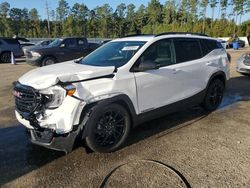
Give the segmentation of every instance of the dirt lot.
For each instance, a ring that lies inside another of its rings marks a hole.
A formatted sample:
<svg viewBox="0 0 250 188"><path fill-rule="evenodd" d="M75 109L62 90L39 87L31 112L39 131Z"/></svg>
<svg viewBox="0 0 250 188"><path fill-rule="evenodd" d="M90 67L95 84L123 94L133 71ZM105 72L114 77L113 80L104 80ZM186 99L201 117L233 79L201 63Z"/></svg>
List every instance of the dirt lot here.
<svg viewBox="0 0 250 188"><path fill-rule="evenodd" d="M250 120L249 116L250 100L250 77L242 76L234 71L236 59L246 50L230 51L232 56L231 71L231 78L228 83L226 95L220 108L211 114L206 114L201 108L196 108L164 117L142 125L133 131L126 147L116 152L108 154L87 153L83 147L78 147L71 153L67 155L30 144L24 128L16 120L14 116L14 106L11 94L11 83L24 73L35 68L19 62L16 66L4 64L0 64L0 181L0 187L100 187L145 187L244 187L250 187ZM119 167L112 174L108 175L115 167Z"/></svg>

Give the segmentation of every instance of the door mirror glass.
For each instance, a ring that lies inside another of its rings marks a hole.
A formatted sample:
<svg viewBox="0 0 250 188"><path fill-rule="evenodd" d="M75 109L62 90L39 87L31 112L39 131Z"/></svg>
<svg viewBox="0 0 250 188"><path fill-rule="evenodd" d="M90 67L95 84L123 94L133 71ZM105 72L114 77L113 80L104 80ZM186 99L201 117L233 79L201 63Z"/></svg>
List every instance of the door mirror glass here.
<svg viewBox="0 0 250 188"><path fill-rule="evenodd" d="M152 70L157 69L160 67L153 61L152 61L146 60L148 61L144 61L144 62L139 64L139 66L134 68L135 71L140 72L148 70Z"/></svg>

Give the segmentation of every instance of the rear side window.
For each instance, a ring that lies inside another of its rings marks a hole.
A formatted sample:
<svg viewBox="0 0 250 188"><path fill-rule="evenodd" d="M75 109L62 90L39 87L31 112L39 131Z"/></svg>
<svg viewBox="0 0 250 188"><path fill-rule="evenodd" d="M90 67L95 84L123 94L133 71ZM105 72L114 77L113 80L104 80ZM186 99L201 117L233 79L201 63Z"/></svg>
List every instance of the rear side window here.
<svg viewBox="0 0 250 188"><path fill-rule="evenodd" d="M203 56L207 55L207 54L216 49L220 49L223 48L223 47L220 42L216 41L217 40L202 39L201 38L201 43L203 54Z"/></svg>
<svg viewBox="0 0 250 188"><path fill-rule="evenodd" d="M77 47L76 46L76 40L72 38L68 39L66 39L65 42L66 47L71 48Z"/></svg>
<svg viewBox="0 0 250 188"><path fill-rule="evenodd" d="M180 63L194 60L198 59L202 57L202 53L199 41L198 39L193 39L182 38L178 39L173 39L174 43L175 52L176 56L176 63Z"/></svg>
<svg viewBox="0 0 250 188"><path fill-rule="evenodd" d="M82 38L78 38L80 39L77 39L77 45L83 47L87 47L87 40Z"/></svg>
<svg viewBox="0 0 250 188"><path fill-rule="evenodd" d="M6 43L11 44L19 44L18 40L14 39L3 39Z"/></svg>

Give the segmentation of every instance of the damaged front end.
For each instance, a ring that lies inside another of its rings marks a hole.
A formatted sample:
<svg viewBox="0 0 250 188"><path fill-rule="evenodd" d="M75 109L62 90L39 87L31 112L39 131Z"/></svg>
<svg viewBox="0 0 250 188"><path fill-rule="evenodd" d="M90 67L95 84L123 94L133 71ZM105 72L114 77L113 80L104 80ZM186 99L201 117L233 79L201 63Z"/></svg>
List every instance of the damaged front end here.
<svg viewBox="0 0 250 188"><path fill-rule="evenodd" d="M16 110L16 116L19 121L29 129L31 137L31 142L35 144L40 145L52 149L59 150L63 151L67 153L71 151L74 144L75 139L79 132L77 129L79 122L75 120L74 114L78 114L78 111L81 111L84 105L82 101L77 100L69 95L74 95L75 88L72 85L68 86L64 85L60 86L54 86L47 89L41 90L37 90L32 87L16 82L15 81L14 86L13 94L15 98Z"/></svg>

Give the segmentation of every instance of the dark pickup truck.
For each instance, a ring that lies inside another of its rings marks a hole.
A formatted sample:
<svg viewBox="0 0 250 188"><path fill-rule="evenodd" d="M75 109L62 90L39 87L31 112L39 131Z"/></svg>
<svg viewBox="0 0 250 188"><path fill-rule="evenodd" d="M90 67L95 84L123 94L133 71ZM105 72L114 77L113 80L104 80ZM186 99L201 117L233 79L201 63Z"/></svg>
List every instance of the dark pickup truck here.
<svg viewBox="0 0 250 188"><path fill-rule="evenodd" d="M27 63L31 65L40 66L44 66L54 64L56 63L68 61L80 58L85 56L92 52L92 51L96 49L90 48L90 47L88 42L86 38L78 37L72 37L68 38L59 38L55 40L47 46L43 47L39 46L30 50L27 50L25 53Z"/></svg>

